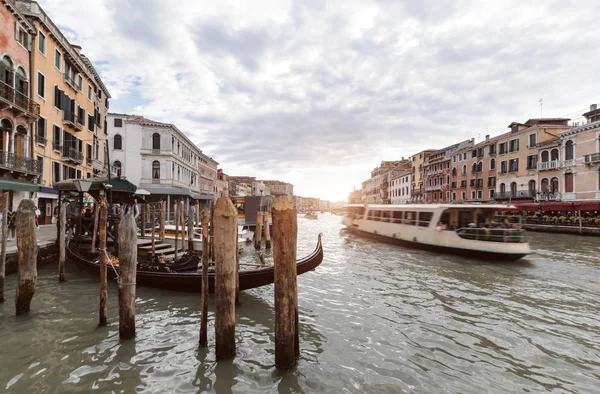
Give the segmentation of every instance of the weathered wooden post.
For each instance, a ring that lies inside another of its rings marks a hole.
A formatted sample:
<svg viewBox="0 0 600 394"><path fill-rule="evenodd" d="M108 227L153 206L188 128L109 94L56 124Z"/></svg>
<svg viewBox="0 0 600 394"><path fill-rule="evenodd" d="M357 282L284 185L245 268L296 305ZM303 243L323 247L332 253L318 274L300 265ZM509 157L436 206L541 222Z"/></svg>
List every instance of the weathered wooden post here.
<svg viewBox="0 0 600 394"><path fill-rule="evenodd" d="M579 234L582 234L582 221L581 210L578 210L579 222Z"/></svg>
<svg viewBox="0 0 600 394"><path fill-rule="evenodd" d="M215 227L213 231L215 242L214 250L215 254L215 299L216 305L215 316L216 360L227 359L235 356L236 349L235 338L235 282L237 243L236 235L237 221L237 211L229 198L223 197L217 199L215 206L213 218Z"/></svg>
<svg viewBox="0 0 600 394"><path fill-rule="evenodd" d="M209 220L209 241L208 239L209 245L209 259L210 261L214 261L214 199L212 203L211 201L211 206Z"/></svg>
<svg viewBox="0 0 600 394"><path fill-rule="evenodd" d="M297 321L297 284L296 259L297 237L297 216L289 199L282 197L276 200L273 206L272 211L274 238L274 247L273 251L274 261L275 323L275 360L277 368L283 370L293 367L296 362L296 355L300 352L296 337L298 336Z"/></svg>
<svg viewBox="0 0 600 394"><path fill-rule="evenodd" d="M98 208L98 204L97 202L94 211L94 221L93 230L92 241L91 250L92 252L96 250L96 246L98 227L98 223L99 213Z"/></svg>
<svg viewBox="0 0 600 394"><path fill-rule="evenodd" d="M16 307L16 315L24 314L29 312L31 301L35 292L37 276L37 255L38 251L35 230L35 206L32 200L21 200L17 211L16 224L17 239L18 259L18 271L16 295L15 303Z"/></svg>
<svg viewBox="0 0 600 394"><path fill-rule="evenodd" d="M140 225L141 226L140 233L141 238L144 239L146 234L147 211L147 205L145 204L141 204Z"/></svg>
<svg viewBox="0 0 600 394"><path fill-rule="evenodd" d="M65 280L66 239L65 229L66 227L66 210L68 204L63 202L59 208L59 255L58 270L59 282L64 282ZM94 246L92 243L92 249Z"/></svg>
<svg viewBox="0 0 600 394"><path fill-rule="evenodd" d="M254 236L254 245L256 250L260 250L261 248L262 224L263 224L262 213L258 212L257 215L255 231Z"/></svg>
<svg viewBox="0 0 600 394"><path fill-rule="evenodd" d="M239 274L240 258L240 254L238 248L238 244L237 244L239 237L238 230L238 226L236 226L236 251L235 282L235 303L236 305L240 305L239 296L240 289L239 288Z"/></svg>
<svg viewBox="0 0 600 394"><path fill-rule="evenodd" d="M98 209L97 209L99 217L99 243L98 247L100 260L100 293L99 316L99 326L105 326L107 323L107 255L106 247L107 239L107 204L106 197L102 196L100 199Z"/></svg>
<svg viewBox="0 0 600 394"><path fill-rule="evenodd" d="M265 248L267 249L271 249L271 242L270 231L269 220L269 216L267 212L265 212L263 216L264 220L264 225L263 223L264 228L265 244Z"/></svg>
<svg viewBox="0 0 600 394"><path fill-rule="evenodd" d="M174 220L175 230L174 247L175 251L174 254L174 258L177 259L178 257L178 250L179 224L179 214L178 209L179 211L179 206L178 202L175 202L174 207Z"/></svg>
<svg viewBox="0 0 600 394"><path fill-rule="evenodd" d="M208 217L203 215L202 224L202 276L201 299L202 308L201 311L200 340L200 346L205 346L208 344L207 335L208 305L209 284L208 277L209 255L208 256L209 244Z"/></svg>
<svg viewBox="0 0 600 394"><path fill-rule="evenodd" d="M195 208L194 206L190 204L188 216L187 220L188 234L188 250L193 252L194 248L194 238L193 225L195 217Z"/></svg>
<svg viewBox="0 0 600 394"><path fill-rule="evenodd" d="M185 204L183 200L182 199L179 203L179 208L180 220L182 235L182 250L185 251L185 243L186 223L186 215Z"/></svg>
<svg viewBox="0 0 600 394"><path fill-rule="evenodd" d="M151 255L154 260L156 254L155 237L155 222L156 224L155 217L156 213L155 206L153 203L150 208L151 214L152 225L151 234L151 250L152 254Z"/></svg>
<svg viewBox="0 0 600 394"><path fill-rule="evenodd" d="M164 242L165 236L165 219L166 211L165 202L163 199L160 203L159 220L159 238L161 243Z"/></svg>
<svg viewBox="0 0 600 394"><path fill-rule="evenodd" d="M4 292L5 272L6 254L8 231L8 211L9 195L7 191L4 192L3 211L2 215L1 238L0 265L0 303L4 303Z"/></svg>
<svg viewBox="0 0 600 394"><path fill-rule="evenodd" d="M135 337L135 300L136 282L137 260L137 244L136 240L137 228L133 213L130 209L130 212L122 216L119 231L119 239L122 243L120 251L119 262L119 278L118 283L119 293L119 333L120 339L129 339Z"/></svg>

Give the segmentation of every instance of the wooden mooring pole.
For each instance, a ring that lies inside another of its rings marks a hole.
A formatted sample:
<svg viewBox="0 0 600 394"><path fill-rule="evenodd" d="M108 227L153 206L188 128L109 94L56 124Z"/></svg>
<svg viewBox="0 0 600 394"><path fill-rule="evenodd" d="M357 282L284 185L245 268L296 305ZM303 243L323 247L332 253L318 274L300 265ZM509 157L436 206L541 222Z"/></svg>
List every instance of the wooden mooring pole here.
<svg viewBox="0 0 600 394"><path fill-rule="evenodd" d="M236 234L237 224L237 211L231 200L227 197L219 197L215 205L213 219L214 228L215 278L215 324L216 356L217 360L227 359L235 356L236 349L235 338L235 283L237 244Z"/></svg>
<svg viewBox="0 0 600 394"><path fill-rule="evenodd" d="M159 238L161 243L164 242L165 236L165 221L166 211L165 202L163 199L160 203L159 220Z"/></svg>
<svg viewBox="0 0 600 394"><path fill-rule="evenodd" d="M186 245L185 241L186 229L186 216L185 203L182 199L179 203L179 209L180 221L182 236L182 250L185 251L185 247Z"/></svg>
<svg viewBox="0 0 600 394"><path fill-rule="evenodd" d="M135 337L135 302L136 282L137 260L137 228L133 213L130 209L130 212L122 216L119 228L119 239L122 244L120 249L119 262L118 295L119 293L119 333L120 339L129 339Z"/></svg>
<svg viewBox="0 0 600 394"><path fill-rule="evenodd" d="M98 220L99 216L98 203L97 203L94 210L94 221L93 230L92 241L91 250L92 252L96 250L96 246L98 227Z"/></svg>
<svg viewBox="0 0 600 394"><path fill-rule="evenodd" d="M3 207L1 233L1 240L0 263L0 303L4 303L4 290L5 274L6 254L8 231L8 212L9 194L6 190L3 196L4 198L3 203Z"/></svg>
<svg viewBox="0 0 600 394"><path fill-rule="evenodd" d="M99 244L98 248L100 257L100 293L99 316L99 326L105 326L107 323L107 265L108 263L106 247L107 239L107 202L105 196L100 197L99 205L97 210L99 219L98 221L99 229Z"/></svg>
<svg viewBox="0 0 600 394"><path fill-rule="evenodd" d="M207 335L208 307L209 281L208 283L209 250L209 244L208 217L203 215L202 222L202 272L201 303L202 307L201 312L200 337L200 346L205 346L208 344Z"/></svg>
<svg viewBox="0 0 600 394"><path fill-rule="evenodd" d="M174 256L175 261L178 257L178 252L179 246L178 248L179 228L179 203L175 201L174 208L174 222L175 228L174 249L175 249Z"/></svg>
<svg viewBox="0 0 600 394"><path fill-rule="evenodd" d="M267 249L271 249L271 240L270 231L269 220L269 216L267 212L266 211L263 215L264 220L263 229L264 227L265 247Z"/></svg>
<svg viewBox="0 0 600 394"><path fill-rule="evenodd" d="M151 234L151 250L152 254L151 255L154 260L156 254L155 235L156 212L155 208L155 204L152 204L150 208L151 214L151 221L152 225Z"/></svg>
<svg viewBox="0 0 600 394"><path fill-rule="evenodd" d="M275 307L275 361L277 369L286 370L296 365L296 357L299 353L297 311L297 282L296 259L297 237L297 216L289 199L282 197L276 200L272 208L273 228L274 235L273 239L274 243L273 253L274 259L274 285Z"/></svg>
<svg viewBox="0 0 600 394"><path fill-rule="evenodd" d="M66 249L66 211L68 203L64 202L60 203L59 210L59 251L58 272L59 282L65 282L65 271ZM92 248L94 247L92 243Z"/></svg>
<svg viewBox="0 0 600 394"><path fill-rule="evenodd" d="M147 211L147 205L145 204L141 204L141 207L140 212L141 210L140 219L140 227L141 227L140 231L140 235L142 239L144 239L146 234Z"/></svg>
<svg viewBox="0 0 600 394"><path fill-rule="evenodd" d="M262 213L260 211L257 215L255 231L254 236L254 245L256 250L260 250L261 248L262 225L263 225Z"/></svg>
<svg viewBox="0 0 600 394"><path fill-rule="evenodd" d="M188 237L188 250L193 252L194 248L193 225L195 217L195 208L194 206L190 204L187 221Z"/></svg>
<svg viewBox="0 0 600 394"><path fill-rule="evenodd" d="M17 212L16 223L18 258L18 272L15 304L16 308L16 316L30 312L30 306L35 290L37 275L37 257L38 251L35 230L35 206L32 200L26 199L20 202Z"/></svg>

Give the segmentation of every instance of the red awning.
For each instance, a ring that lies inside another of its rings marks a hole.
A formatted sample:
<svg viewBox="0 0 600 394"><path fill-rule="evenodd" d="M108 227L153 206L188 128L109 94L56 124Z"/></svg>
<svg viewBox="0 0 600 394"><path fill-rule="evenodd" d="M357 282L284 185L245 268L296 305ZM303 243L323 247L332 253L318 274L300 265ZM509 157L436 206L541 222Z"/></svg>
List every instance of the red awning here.
<svg viewBox="0 0 600 394"><path fill-rule="evenodd" d="M539 203L523 202L515 202L511 204L515 206L516 211L534 212L563 211L574 211L581 210L586 211L593 210L597 211L600 210L600 201L558 201L556 202L543 202Z"/></svg>

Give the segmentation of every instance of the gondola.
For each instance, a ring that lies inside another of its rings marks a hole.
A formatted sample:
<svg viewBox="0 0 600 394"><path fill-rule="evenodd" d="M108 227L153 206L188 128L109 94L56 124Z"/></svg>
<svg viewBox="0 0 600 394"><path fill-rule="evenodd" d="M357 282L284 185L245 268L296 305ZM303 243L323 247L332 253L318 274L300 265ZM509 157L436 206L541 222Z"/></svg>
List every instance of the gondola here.
<svg viewBox="0 0 600 394"><path fill-rule="evenodd" d="M143 286L186 292L201 292L202 274L197 272L158 272L137 270L136 283ZM246 290L272 284L274 280L274 266L250 270L239 270L239 284L240 290ZM94 274L99 275L100 268L98 255L81 251L74 240L67 244L67 254L70 259L83 269ZM297 276L312 270L321 264L323 257L321 235L319 235L316 249L309 255L297 261ZM214 272L209 272L209 292L214 292ZM116 273L109 265L107 273L109 280L117 277Z"/></svg>

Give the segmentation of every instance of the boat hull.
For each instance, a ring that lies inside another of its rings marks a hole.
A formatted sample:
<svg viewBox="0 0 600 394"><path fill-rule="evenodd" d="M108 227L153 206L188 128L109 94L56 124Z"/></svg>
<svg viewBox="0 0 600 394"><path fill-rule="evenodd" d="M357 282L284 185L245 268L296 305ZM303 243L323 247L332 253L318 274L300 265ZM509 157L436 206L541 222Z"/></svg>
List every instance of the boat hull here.
<svg viewBox="0 0 600 394"><path fill-rule="evenodd" d="M136 278L136 283L142 286L185 292L200 292L202 285L202 277L201 273L172 273L160 272L138 271ZM274 283L274 266L239 272L239 284L240 290L246 290ZM317 246L314 252L307 256L297 261L297 276L315 269L321 264L323 257L323 252L321 240L321 236L319 235ZM80 253L73 242L67 244L67 253L70 259L84 270L93 274L99 275L100 269L98 262L85 257ZM209 282L209 292L214 292L214 285L215 273L209 273L208 284ZM110 279L115 279L117 275L115 271L109 265L106 276Z"/></svg>
<svg viewBox="0 0 600 394"><path fill-rule="evenodd" d="M387 243L415 249L438 253L457 255L467 257L488 261L516 261L532 253L502 253L452 247L416 242L405 239L394 238L385 235L377 234L361 230L355 227L348 226L348 231L362 237L373 239Z"/></svg>

